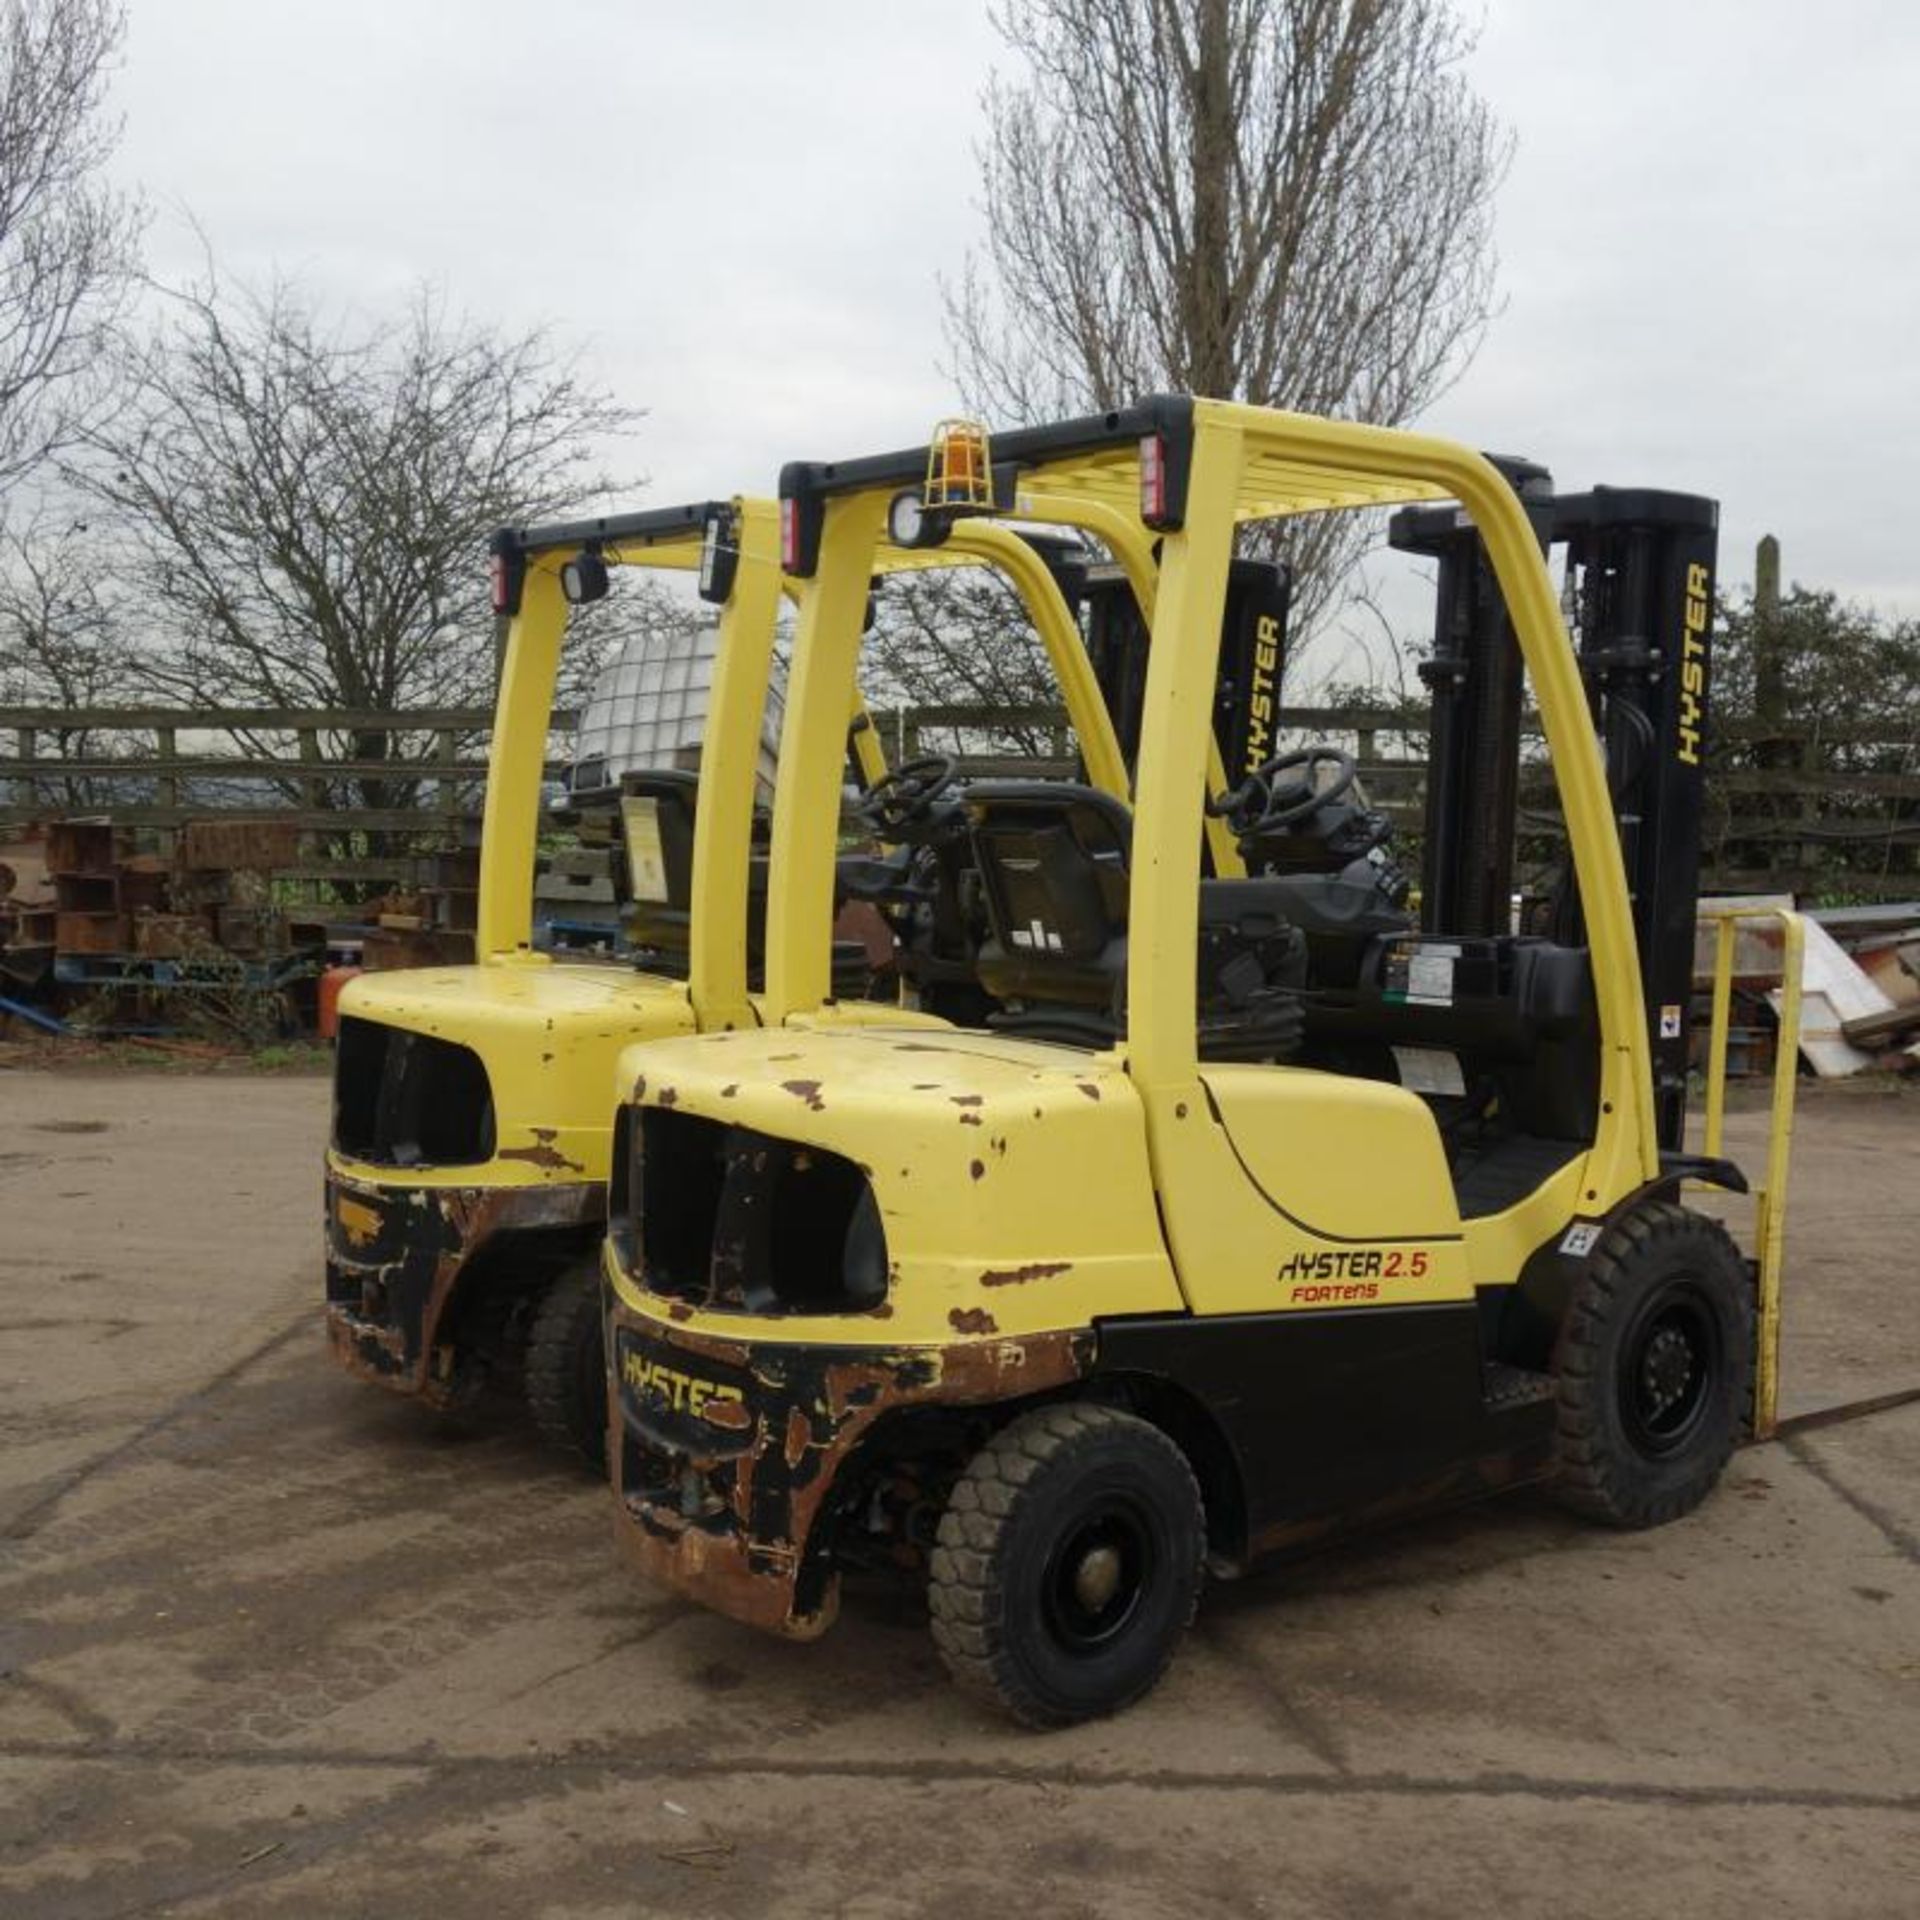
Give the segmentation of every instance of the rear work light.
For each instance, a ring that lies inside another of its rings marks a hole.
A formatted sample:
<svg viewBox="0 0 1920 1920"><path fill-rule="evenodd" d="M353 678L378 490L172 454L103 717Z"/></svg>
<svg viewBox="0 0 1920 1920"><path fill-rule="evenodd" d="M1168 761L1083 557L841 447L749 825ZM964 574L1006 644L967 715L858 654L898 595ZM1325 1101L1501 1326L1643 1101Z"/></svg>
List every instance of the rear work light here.
<svg viewBox="0 0 1920 1920"><path fill-rule="evenodd" d="M575 605L590 604L606 597L610 590L610 571L604 557L589 546L563 563L560 573L563 594L569 603Z"/></svg>
<svg viewBox="0 0 1920 1920"><path fill-rule="evenodd" d="M1167 455L1164 437L1157 433L1143 436L1139 444L1140 490L1140 517L1148 527L1163 523L1167 513Z"/></svg>
<svg viewBox="0 0 1920 1920"><path fill-rule="evenodd" d="M705 520L698 576L698 597L711 604L724 605L731 596L739 562L739 551L733 514L716 512ZM785 511L783 503L783 542L784 546Z"/></svg>
<svg viewBox="0 0 1920 1920"><path fill-rule="evenodd" d="M519 613L525 572L525 556L519 549L510 529L495 536L489 547L487 563L490 605L495 617L511 617Z"/></svg>

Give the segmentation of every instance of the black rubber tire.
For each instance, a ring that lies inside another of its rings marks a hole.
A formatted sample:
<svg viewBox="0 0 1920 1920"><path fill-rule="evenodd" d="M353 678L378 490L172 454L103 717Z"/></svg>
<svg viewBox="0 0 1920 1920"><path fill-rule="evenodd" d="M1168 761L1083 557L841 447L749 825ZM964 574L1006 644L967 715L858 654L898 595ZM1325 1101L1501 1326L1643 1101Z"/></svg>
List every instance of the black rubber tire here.
<svg viewBox="0 0 1920 1920"><path fill-rule="evenodd" d="M569 1264L551 1281L533 1309L524 1364L524 1390L534 1422L544 1438L577 1455L596 1471L605 1473L608 1419L600 1272L597 1256Z"/></svg>
<svg viewBox="0 0 1920 1920"><path fill-rule="evenodd" d="M1638 1208L1611 1226L1593 1251L1562 1324L1554 1361L1558 1398L1556 1449L1558 1489L1564 1503L1586 1517L1620 1528L1645 1528L1669 1522L1696 1507L1715 1486L1738 1440L1749 1404L1754 1348L1754 1304L1746 1264L1720 1224L1675 1204L1657 1203Z"/></svg>
<svg viewBox="0 0 1920 1920"><path fill-rule="evenodd" d="M1193 1615L1202 1579L1205 1527L1201 1494L1184 1454L1163 1432L1133 1415L1102 1405L1068 1403L1036 1409L1015 1419L975 1455L955 1485L939 1527L928 1581L932 1633L944 1662L959 1686L1031 1728L1061 1727L1118 1711L1145 1695L1160 1679ZM1065 1560L1081 1540L1093 1543L1074 1562L1080 1570L1103 1551L1119 1570L1108 1623L1090 1614Z"/></svg>

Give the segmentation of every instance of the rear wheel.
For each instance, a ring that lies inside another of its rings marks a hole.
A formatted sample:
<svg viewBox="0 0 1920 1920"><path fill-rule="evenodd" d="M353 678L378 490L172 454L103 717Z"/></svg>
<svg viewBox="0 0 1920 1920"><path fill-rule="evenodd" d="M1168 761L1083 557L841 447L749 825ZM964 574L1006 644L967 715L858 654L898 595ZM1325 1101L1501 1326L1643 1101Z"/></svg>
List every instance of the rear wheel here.
<svg viewBox="0 0 1920 1920"><path fill-rule="evenodd" d="M977 1453L956 1484L939 1528L929 1587L933 1634L946 1665L958 1684L1032 1727L1062 1726L1117 1711L1144 1695L1160 1679L1195 1608L1202 1575L1204 1515L1198 1486L1183 1454L1165 1434L1136 1416L1103 1405L1065 1404L1035 1410L1016 1419Z"/></svg>
<svg viewBox="0 0 1920 1920"><path fill-rule="evenodd" d="M1638 1209L1613 1225L1596 1248L1570 1303L1557 1349L1559 1486L1564 1502L1588 1517L1628 1529L1661 1524L1694 1508L1715 1485L1738 1439L1750 1389L1754 1336L1752 1296L1744 1261L1719 1224L1679 1206L1658 1203Z"/></svg>
<svg viewBox="0 0 1920 1920"><path fill-rule="evenodd" d="M534 1307L525 1360L525 1392L535 1424L547 1440L582 1457L594 1470L605 1471L608 1422L600 1275L597 1258L586 1258L561 1270Z"/></svg>

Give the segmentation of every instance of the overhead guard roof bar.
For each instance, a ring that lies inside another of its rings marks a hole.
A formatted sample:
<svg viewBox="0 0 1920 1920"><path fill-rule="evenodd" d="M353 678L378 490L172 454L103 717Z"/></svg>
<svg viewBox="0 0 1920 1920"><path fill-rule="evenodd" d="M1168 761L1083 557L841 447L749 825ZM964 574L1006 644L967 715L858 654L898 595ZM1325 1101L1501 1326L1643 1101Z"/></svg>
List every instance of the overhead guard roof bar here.
<svg viewBox="0 0 1920 1920"><path fill-rule="evenodd" d="M552 551L611 543L631 546L700 539L710 518L731 512L732 502L707 501L525 528L506 527L496 532L489 544L489 551L528 556Z"/></svg>

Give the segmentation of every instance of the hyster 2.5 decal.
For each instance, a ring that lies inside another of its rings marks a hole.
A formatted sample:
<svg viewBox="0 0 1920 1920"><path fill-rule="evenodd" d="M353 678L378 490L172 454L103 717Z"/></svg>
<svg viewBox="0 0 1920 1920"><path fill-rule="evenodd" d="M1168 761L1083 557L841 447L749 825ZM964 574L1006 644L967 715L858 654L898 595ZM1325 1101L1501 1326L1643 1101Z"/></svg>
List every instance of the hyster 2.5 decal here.
<svg viewBox="0 0 1920 1920"><path fill-rule="evenodd" d="M1275 1277L1287 1288L1288 1301L1300 1304L1353 1304L1378 1299L1382 1283L1425 1278L1430 1271L1431 1257L1425 1249L1381 1248L1358 1248L1295 1253L1279 1266Z"/></svg>

